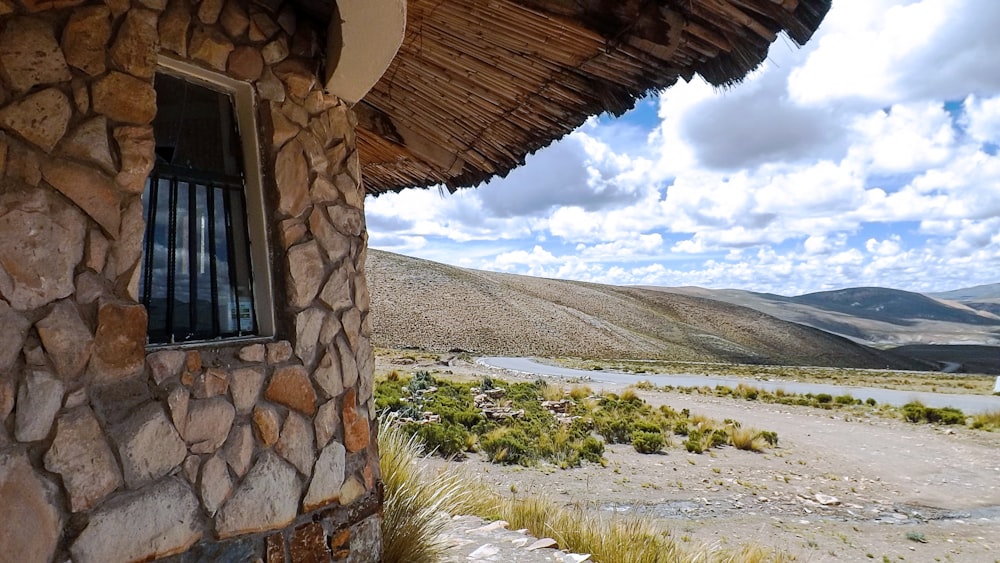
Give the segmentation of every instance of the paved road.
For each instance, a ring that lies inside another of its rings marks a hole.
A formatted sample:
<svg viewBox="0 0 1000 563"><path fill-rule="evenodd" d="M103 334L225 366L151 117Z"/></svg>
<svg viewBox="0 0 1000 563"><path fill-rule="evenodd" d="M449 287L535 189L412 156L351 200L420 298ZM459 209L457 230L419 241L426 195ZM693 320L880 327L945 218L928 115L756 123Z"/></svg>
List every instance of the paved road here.
<svg viewBox="0 0 1000 563"><path fill-rule="evenodd" d="M763 381L749 378L684 374L631 374L606 370L600 371L588 371L541 364L530 358L484 357L477 360L480 364L517 372L549 377L579 378L600 382L632 384L645 380L658 385L671 385L677 387L723 386L735 387L742 382L771 392L780 388L787 392L800 394L811 393L827 393L835 396L849 394L858 399L874 398L877 402L900 406L914 400L918 400L931 407L953 406L969 414L1000 410L1000 397L994 396L903 391L878 388L811 383Z"/></svg>

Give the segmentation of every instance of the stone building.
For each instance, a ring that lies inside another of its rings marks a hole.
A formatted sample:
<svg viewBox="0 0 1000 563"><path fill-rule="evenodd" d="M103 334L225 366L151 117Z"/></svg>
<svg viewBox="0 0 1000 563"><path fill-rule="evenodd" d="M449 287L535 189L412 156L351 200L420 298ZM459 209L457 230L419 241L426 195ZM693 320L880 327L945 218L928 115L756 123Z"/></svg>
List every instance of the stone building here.
<svg viewBox="0 0 1000 563"><path fill-rule="evenodd" d="M172 557L178 560L370 561L379 559L381 494L373 405L373 356L365 275L364 195L417 186L467 186L507 172L532 153L600 111L623 112L643 93L698 74L720 86L739 79L761 62L780 30L803 44L830 8L825 0L492 0L0 0L0 561L130 561Z"/></svg>

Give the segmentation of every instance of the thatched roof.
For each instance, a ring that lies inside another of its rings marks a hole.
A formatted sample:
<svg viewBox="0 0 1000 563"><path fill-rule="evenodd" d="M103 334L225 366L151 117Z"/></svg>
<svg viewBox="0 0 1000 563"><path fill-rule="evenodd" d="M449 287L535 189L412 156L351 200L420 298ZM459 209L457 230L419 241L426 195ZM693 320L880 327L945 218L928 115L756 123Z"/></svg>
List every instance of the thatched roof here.
<svg viewBox="0 0 1000 563"><path fill-rule="evenodd" d="M799 45L808 41L830 7L830 0L409 0L406 35L399 53L374 89L357 105L358 141L366 187L371 194L441 184L451 189L478 184L522 164L525 156L568 134L590 116L607 111L617 116L633 106L637 98L698 74L717 87L735 84L764 60L770 45L783 30Z"/></svg>

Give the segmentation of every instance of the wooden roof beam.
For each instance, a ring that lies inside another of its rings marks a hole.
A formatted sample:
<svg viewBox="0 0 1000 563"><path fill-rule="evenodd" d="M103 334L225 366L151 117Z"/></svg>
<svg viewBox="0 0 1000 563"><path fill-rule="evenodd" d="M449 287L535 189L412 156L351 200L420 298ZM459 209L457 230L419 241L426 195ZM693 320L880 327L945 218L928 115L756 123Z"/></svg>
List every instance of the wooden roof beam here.
<svg viewBox="0 0 1000 563"><path fill-rule="evenodd" d="M446 149L415 131L397 123L387 114L362 101L354 107L358 120L358 126L391 142L401 145L416 157L437 168L446 176L454 176L460 174L464 168L466 163L460 156Z"/></svg>

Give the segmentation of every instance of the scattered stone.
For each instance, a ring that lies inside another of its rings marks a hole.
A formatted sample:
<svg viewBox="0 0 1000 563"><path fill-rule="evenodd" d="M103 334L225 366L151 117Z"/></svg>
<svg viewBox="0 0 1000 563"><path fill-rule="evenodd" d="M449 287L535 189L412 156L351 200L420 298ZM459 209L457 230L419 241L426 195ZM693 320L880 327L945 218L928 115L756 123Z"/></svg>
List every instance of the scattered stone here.
<svg viewBox="0 0 1000 563"><path fill-rule="evenodd" d="M97 76L105 71L106 46L111 36L110 11L107 6L99 5L95 6L84 7L74 10L63 31L62 38L62 49L66 56L67 63L91 76Z"/></svg>
<svg viewBox="0 0 1000 563"><path fill-rule="evenodd" d="M152 353L147 356L146 360L151 372L154 382L158 385L162 384L165 380L179 374L181 367L184 363L185 359L185 352L178 350L165 350Z"/></svg>
<svg viewBox="0 0 1000 563"><path fill-rule="evenodd" d="M215 396L215 399L191 400L185 425L184 440L190 445L190 451L197 454L204 453L212 453L219 449L227 438L232 425L235 414L235 408L224 398Z"/></svg>
<svg viewBox="0 0 1000 563"><path fill-rule="evenodd" d="M314 444L314 433L312 425L302 416L294 412L290 412L286 418L278 441L275 447L275 451L302 473L307 476L311 474L316 455Z"/></svg>
<svg viewBox="0 0 1000 563"><path fill-rule="evenodd" d="M340 443L332 442L322 450L315 464L313 475L308 491L303 501L303 510L307 512L320 508L338 500L345 480L346 456L346 449Z"/></svg>
<svg viewBox="0 0 1000 563"><path fill-rule="evenodd" d="M557 543L554 539L550 538L543 538L537 540L524 549L527 551L534 551L538 549L551 548L557 548Z"/></svg>
<svg viewBox="0 0 1000 563"><path fill-rule="evenodd" d="M132 304L102 301L98 309L98 325L95 337L93 356L90 363L90 370L98 381L110 381L119 380L141 372L145 362L145 342L147 326L147 315L145 307L139 304Z"/></svg>
<svg viewBox="0 0 1000 563"><path fill-rule="evenodd" d="M60 474L68 494L71 511L78 512L89 510L109 494L123 484L122 476L111 449L92 410L86 406L81 406L64 413L57 422L55 439L44 457L44 466L50 471Z"/></svg>
<svg viewBox="0 0 1000 563"><path fill-rule="evenodd" d="M220 539L244 534L255 533L287 527L296 518L298 499L301 493L302 485L294 467L286 463L276 454L270 451L264 451L259 456L256 464L247 474L243 481L232 497L220 510L216 519L216 530Z"/></svg>
<svg viewBox="0 0 1000 563"><path fill-rule="evenodd" d="M46 152L51 152L56 145L65 135L72 110L69 98L56 88L48 88L12 103L0 110L0 126L17 134Z"/></svg>
<svg viewBox="0 0 1000 563"><path fill-rule="evenodd" d="M229 384L230 390L237 413L241 414L245 414L249 413L255 404L260 394L265 375L263 370L259 368L241 368L233 371L229 379Z"/></svg>
<svg viewBox="0 0 1000 563"><path fill-rule="evenodd" d="M72 300L63 300L56 303L48 315L35 325L43 345L59 375L64 378L75 378L82 373L90 357L93 343L93 338L89 329L84 323Z"/></svg>
<svg viewBox="0 0 1000 563"><path fill-rule="evenodd" d="M203 505L210 515L214 516L231 493L234 485L233 480L228 471L226 462L221 455L217 454L210 457L201 467L200 491Z"/></svg>
<svg viewBox="0 0 1000 563"><path fill-rule="evenodd" d="M473 560L479 560L492 557L498 554L500 549L493 545L488 543L481 546L468 555L468 559Z"/></svg>
<svg viewBox="0 0 1000 563"><path fill-rule="evenodd" d="M138 78L119 72L111 72L94 82L92 89L92 105L95 112L102 114L115 121L141 125L149 124L156 114L156 96L151 81Z"/></svg>
<svg viewBox="0 0 1000 563"><path fill-rule="evenodd" d="M311 417L316 413L316 394L310 382L305 369L301 366L289 366L276 369L265 392L265 398Z"/></svg>
<svg viewBox="0 0 1000 563"><path fill-rule="evenodd" d="M244 476L251 466L252 457L254 449L254 443L251 429L248 424L239 424L234 427L224 445L224 456L226 461L239 478Z"/></svg>
<svg viewBox="0 0 1000 563"><path fill-rule="evenodd" d="M112 431L122 466L125 482L128 488L135 489L166 475L183 462L187 454L187 450L177 431L168 419L160 403L154 401L139 410Z"/></svg>
<svg viewBox="0 0 1000 563"><path fill-rule="evenodd" d="M33 17L16 17L7 21L3 31L0 35L0 64L4 69L8 84L16 90L22 92L27 91L39 84L50 84L68 81L72 78L52 26L44 20Z"/></svg>
<svg viewBox="0 0 1000 563"><path fill-rule="evenodd" d="M44 180L71 200L99 224L112 239L118 238L121 218L120 202L121 198L112 179L90 167L59 159L52 159L44 162L41 169Z"/></svg>
<svg viewBox="0 0 1000 563"><path fill-rule="evenodd" d="M352 476L347 478L340 490L339 501L342 506L346 506L352 503L363 495L367 491L364 485L356 476Z"/></svg>
<svg viewBox="0 0 1000 563"><path fill-rule="evenodd" d="M139 8L132 8L127 11L117 33L116 38L110 50L110 60L116 68L137 77L146 78L152 78L156 63L158 36L157 26L158 13L151 10Z"/></svg>
<svg viewBox="0 0 1000 563"><path fill-rule="evenodd" d="M198 499L184 482L176 478L168 478L136 492L119 496L90 514L89 523L70 548L73 560L82 563L113 561L149 560L183 552L201 538L202 519Z"/></svg>
<svg viewBox="0 0 1000 563"><path fill-rule="evenodd" d="M317 414L314 420L316 444L318 448L322 448L326 446L335 435L336 431L340 424L340 417L336 399L331 399L318 408Z"/></svg>
<svg viewBox="0 0 1000 563"><path fill-rule="evenodd" d="M69 156L96 164L106 172L112 174L116 172L115 166L108 140L106 117L100 116L85 121L63 139L60 145L60 151Z"/></svg>
<svg viewBox="0 0 1000 563"><path fill-rule="evenodd" d="M835 506L840 504L840 500L835 497L827 495L820 493L816 493L814 497L817 502L822 505L827 506Z"/></svg>
<svg viewBox="0 0 1000 563"><path fill-rule="evenodd" d="M256 405L253 410L253 422L258 437L265 447L270 447L278 441L280 422L280 417L278 411L273 407L269 405Z"/></svg>
<svg viewBox="0 0 1000 563"><path fill-rule="evenodd" d="M3 500L4 519L0 529L0 544L3 548L3 558L8 561L52 561L61 533L62 524L58 508L57 487L34 471L27 456L22 453L0 453L0 496Z"/></svg>
<svg viewBox="0 0 1000 563"><path fill-rule="evenodd" d="M21 383L18 390L16 405L15 428L15 438L21 442L31 442L45 439L49 433L56 415L62 404L64 389L63 383L44 370L31 370Z"/></svg>

